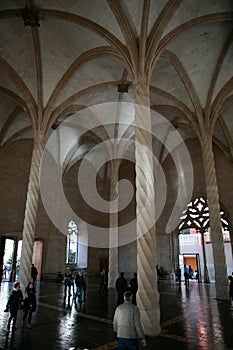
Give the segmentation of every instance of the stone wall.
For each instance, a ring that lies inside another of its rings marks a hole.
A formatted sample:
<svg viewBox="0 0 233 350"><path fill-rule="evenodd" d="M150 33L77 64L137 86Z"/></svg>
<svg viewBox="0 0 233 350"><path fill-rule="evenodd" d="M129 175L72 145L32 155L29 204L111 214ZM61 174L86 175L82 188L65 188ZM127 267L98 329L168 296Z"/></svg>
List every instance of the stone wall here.
<svg viewBox="0 0 233 350"><path fill-rule="evenodd" d="M0 234L11 234L12 232L22 234L26 198L32 148L32 140L21 140L10 145L0 156L0 227ZM38 211L36 233L37 238L43 239L44 245L42 268L43 274L56 273L65 269L66 237L53 224L46 213L40 199ZM162 162L167 182L167 201L164 209L157 223L156 231L157 243L157 264L169 272L172 268L172 264L169 234L165 233L166 223L173 207L177 192L177 177L174 164L169 156ZM77 175L79 164L75 164L64 177L64 187L67 198L74 211L94 225L99 225L107 228L109 219L108 214L94 211L83 202L77 184ZM225 208L229 219L232 223L233 215L232 186L233 180L233 165L216 145L214 151L217 170L217 176L219 188L220 201ZM200 145L195 138L186 142L193 163L194 175L194 183L193 196L205 195L205 186ZM119 272L122 270L131 273L136 269L136 241L119 249ZM98 273L101 259L108 260L108 249L89 247L88 252L88 268L91 274ZM127 208L119 213L119 224L123 225L135 217L135 201L133 200ZM107 201L109 194L109 181L100 176L97 180L100 193ZM134 165L124 162L120 173L120 177L134 178Z"/></svg>

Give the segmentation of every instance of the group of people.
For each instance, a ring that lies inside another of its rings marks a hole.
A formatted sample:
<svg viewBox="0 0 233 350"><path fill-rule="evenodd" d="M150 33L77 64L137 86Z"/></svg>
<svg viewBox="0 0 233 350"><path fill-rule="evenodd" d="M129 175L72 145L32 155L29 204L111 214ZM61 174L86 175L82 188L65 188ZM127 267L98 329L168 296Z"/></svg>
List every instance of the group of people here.
<svg viewBox="0 0 233 350"><path fill-rule="evenodd" d="M191 265L187 266L186 264L184 267L184 284L187 286L189 286L189 281L190 279L194 279L194 271ZM178 280L179 285L181 285L181 270L179 266L176 269L175 274L177 282ZM196 275L196 279L198 279L199 281L198 272Z"/></svg>
<svg viewBox="0 0 233 350"><path fill-rule="evenodd" d="M80 302L84 302L85 300L86 287L86 283L84 275L82 271L79 271L77 275L75 276L73 275L71 270L68 267L65 272L63 277L64 285L64 300L67 296L69 297L73 294L74 298L75 296L75 301L77 300ZM75 285L76 287L76 292L75 289Z"/></svg>
<svg viewBox="0 0 233 350"><path fill-rule="evenodd" d="M136 295L138 288L137 275L136 271L133 275L133 276L132 280L131 278L128 285L124 272L121 272L119 278L117 278L115 286L116 287L117 295L117 306L123 303L124 301L124 294L126 291L130 291L132 294L132 303L135 305L137 305L136 299Z"/></svg>
<svg viewBox="0 0 233 350"><path fill-rule="evenodd" d="M137 308L136 295L138 288L137 275L136 271L133 276L128 283L125 277L125 273L121 272L119 277L116 279L115 286L117 293L117 306L114 315L113 322L113 326L114 330L117 334L118 349L121 350L126 349L139 350L139 338L141 341L142 347L146 347L147 343L142 329L139 309ZM99 278L100 284L98 293L108 295L108 273L106 269L102 268L100 272Z"/></svg>
<svg viewBox="0 0 233 350"><path fill-rule="evenodd" d="M124 272L121 272L119 278L116 279L115 286L117 293L117 306L123 303L124 301L124 293L127 291L131 291L132 295L132 302L135 306L137 304L136 301L136 295L138 288L137 275L136 271L133 275L128 284ZM108 285L108 271L104 268L102 268L99 275L99 289L98 293L100 294L107 295L109 294Z"/></svg>
<svg viewBox="0 0 233 350"><path fill-rule="evenodd" d="M141 340L142 347L146 347L147 345L141 323L139 309L137 308L136 295L138 288L137 275L136 271L133 275L128 284L123 272L122 271L116 281L117 301L117 305L113 319L113 329L117 334L118 350L128 349L137 350L139 349L139 340ZM32 313L36 311L37 306L36 295L36 290L35 286L37 278L38 272L33 263L31 270L31 280L28 284L25 290L24 297L20 287L20 282L15 282L13 290L8 300L5 311L10 313L7 325L7 332L11 331L10 330L12 319L13 321L13 332L16 328L16 324L18 311L21 305L23 309L22 328L27 324L27 328L31 328ZM65 296L67 295L67 291L71 296L71 288L73 288L73 293L78 300L82 303L85 299L85 290L86 282L82 271L79 271L75 278L73 276L70 269L68 267L64 275ZM104 293L108 294L108 274L105 269L101 269L100 276L100 286L99 293ZM233 272L232 275L228 276L229 284L230 307L233 311ZM177 266L176 273L180 284L181 278L181 269ZM74 283L76 286L76 293L74 293ZM187 271L187 268L184 272L184 276ZM189 273L187 278L190 278Z"/></svg>
<svg viewBox="0 0 233 350"><path fill-rule="evenodd" d="M76 299L81 303L85 301L86 297L86 281L83 272L79 271L75 277L70 269L71 268L67 268L63 275L64 291L64 301L68 295L68 299L73 294L76 303ZM121 272L120 276L116 282L116 289L118 294L117 305L123 304L124 300L124 292L130 290L132 293L132 303L136 305L136 293L138 288L137 279L137 275L135 272L133 277L128 284L124 276L124 272ZM99 287L98 294L103 295L109 296L108 281L108 272L106 268L101 268L99 275ZM74 290L76 286L76 291Z"/></svg>
<svg viewBox="0 0 233 350"><path fill-rule="evenodd" d="M139 349L139 340L141 340L142 347L146 347L147 345L141 323L139 309L137 308L136 295L138 288L137 275L136 271L133 275L128 284L124 276L124 272L120 272L120 276L116 281L116 288L118 297L117 300L117 306L114 314L113 321L113 328L117 335L118 350L128 349L137 350Z"/></svg>
<svg viewBox="0 0 233 350"><path fill-rule="evenodd" d="M141 339L142 347L146 347L147 343L146 344L145 336L142 329L139 310L136 305L136 293L138 288L137 279L137 275L135 272L133 277L128 284L124 276L124 272L121 272L120 276L116 281L116 285L118 296L117 307L114 314L113 325L114 330L117 334L118 349L139 349L139 339ZM22 328L26 325L27 320L27 327L31 328L32 313L37 309L35 281L30 281L26 287L24 297L20 287L20 282L15 282L13 290L8 300L5 311L10 313L7 326L7 332L11 331L10 330L12 319L13 321L13 332L16 328L16 324L18 311L21 305L24 309L22 323ZM76 290L76 296L78 296L80 301L84 301L84 289L85 281L82 270L80 271L75 278ZM67 294L69 283L72 277L71 271L67 269L64 275L65 293ZM107 275L107 271L102 272L101 277L104 289L106 282Z"/></svg>
<svg viewBox="0 0 233 350"><path fill-rule="evenodd" d="M7 325L7 332L10 332L11 323L12 321L12 328L13 332L16 328L16 324L18 312L21 306L23 309L22 328L27 324L27 328L31 328L32 315L36 310L37 307L36 290L35 286L37 278L38 272L33 263L31 269L31 276L32 280L28 284L24 293L24 297L20 287L20 282L16 282L14 285L14 288L7 302L5 312L9 312L10 314Z"/></svg>

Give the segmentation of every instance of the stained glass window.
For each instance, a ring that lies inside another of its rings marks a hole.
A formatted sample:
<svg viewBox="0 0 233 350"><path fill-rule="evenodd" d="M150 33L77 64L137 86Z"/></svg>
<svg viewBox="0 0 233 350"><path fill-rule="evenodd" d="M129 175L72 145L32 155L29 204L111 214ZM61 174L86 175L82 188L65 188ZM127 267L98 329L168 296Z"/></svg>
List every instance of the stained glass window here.
<svg viewBox="0 0 233 350"><path fill-rule="evenodd" d="M76 264L77 262L78 243L78 227L75 221L71 220L68 225L67 236L67 246L66 263L69 264Z"/></svg>

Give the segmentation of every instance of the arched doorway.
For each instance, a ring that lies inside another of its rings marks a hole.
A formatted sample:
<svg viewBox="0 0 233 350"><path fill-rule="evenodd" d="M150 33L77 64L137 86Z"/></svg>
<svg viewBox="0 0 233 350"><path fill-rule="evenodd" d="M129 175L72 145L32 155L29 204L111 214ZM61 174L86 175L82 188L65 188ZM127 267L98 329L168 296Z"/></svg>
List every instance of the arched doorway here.
<svg viewBox="0 0 233 350"><path fill-rule="evenodd" d="M185 263L184 257L188 257L194 255L196 256L197 268L199 279L199 281L203 281L207 283L211 282L215 282L215 274L211 235L209 221L209 215L208 200L203 196L196 198L188 204L186 210L182 213L181 220L179 227L179 264ZM221 213L220 211L221 217L222 229L228 274L230 274L233 269L233 263L231 246L229 228L229 224L225 212L220 203ZM182 270L182 265L180 265L180 266Z"/></svg>
<svg viewBox="0 0 233 350"><path fill-rule="evenodd" d="M8 233L1 236L1 251L1 255L0 259L2 263L2 281L14 281L18 279L18 275L20 263L22 246L22 238L21 234L17 233ZM40 280L41 278L41 274L43 254L43 239L35 239L33 249L32 262L36 266L38 271L38 275L37 279Z"/></svg>

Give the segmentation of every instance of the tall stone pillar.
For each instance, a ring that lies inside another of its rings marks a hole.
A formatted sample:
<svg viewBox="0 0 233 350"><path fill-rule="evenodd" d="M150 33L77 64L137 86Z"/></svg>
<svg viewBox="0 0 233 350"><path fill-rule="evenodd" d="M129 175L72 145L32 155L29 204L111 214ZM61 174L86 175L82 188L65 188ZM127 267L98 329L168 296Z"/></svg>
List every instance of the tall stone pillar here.
<svg viewBox="0 0 233 350"><path fill-rule="evenodd" d="M108 286L114 289L116 280L118 277L118 207L117 202L118 204L117 196L118 190L117 192L118 180L118 160L114 158L111 162L112 165L111 170L110 194L110 218L109 241L109 273Z"/></svg>
<svg viewBox="0 0 233 350"><path fill-rule="evenodd" d="M43 148L43 138L40 134L34 141L29 179L25 213L23 229L21 261L19 273L19 280L21 284L21 288L23 291L31 279L31 268L33 249L35 235L37 212L38 207L39 191L39 180L40 164L42 156Z"/></svg>
<svg viewBox="0 0 233 350"><path fill-rule="evenodd" d="M174 230L170 233L169 238L170 250L171 264L172 268L172 272L175 272L176 268L178 265L178 259L177 248L176 243L174 238L175 236L175 232ZM176 241L178 241L177 238Z"/></svg>
<svg viewBox="0 0 233 350"><path fill-rule="evenodd" d="M206 251L205 246L205 238L204 234L205 232L203 228L200 230L202 241L202 250L203 254L204 270L204 282L206 283L210 283L209 275L207 267Z"/></svg>
<svg viewBox="0 0 233 350"><path fill-rule="evenodd" d="M212 142L211 138L206 136L202 141L202 146L203 162L205 178L206 189L208 202L211 236L213 251L214 263L215 271L215 275L216 297L219 299L229 299L228 286L227 272L226 265L226 260L224 248L224 242L223 238L220 211L219 198L215 167L214 158L212 147Z"/></svg>
<svg viewBox="0 0 233 350"><path fill-rule="evenodd" d="M145 334L149 336L156 336L161 332L160 323L160 316L159 295L157 287L156 270L156 248L155 225L155 207L154 172L152 152L151 120L149 94L149 85L144 84L139 80L134 85L135 100L136 104L135 111L135 160L136 182L136 216L137 220L136 224L137 238L137 256L138 278L138 283L137 304L140 310L142 324ZM149 107L147 109L139 106ZM146 204L147 210L144 210Z"/></svg>

